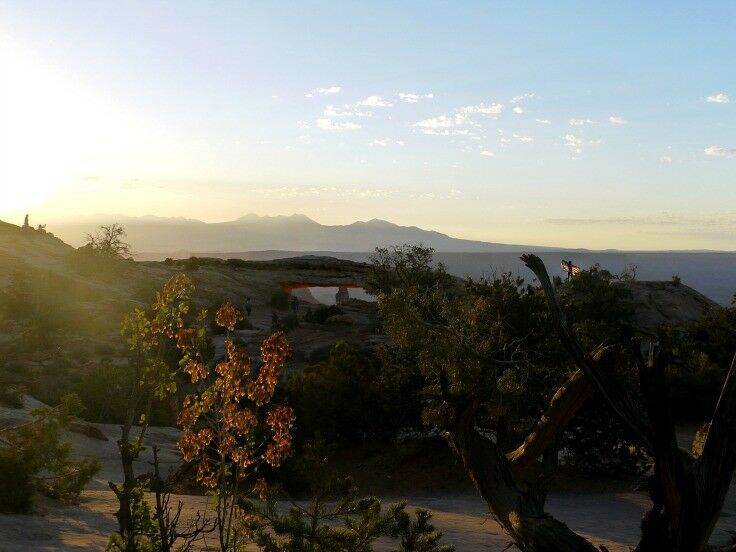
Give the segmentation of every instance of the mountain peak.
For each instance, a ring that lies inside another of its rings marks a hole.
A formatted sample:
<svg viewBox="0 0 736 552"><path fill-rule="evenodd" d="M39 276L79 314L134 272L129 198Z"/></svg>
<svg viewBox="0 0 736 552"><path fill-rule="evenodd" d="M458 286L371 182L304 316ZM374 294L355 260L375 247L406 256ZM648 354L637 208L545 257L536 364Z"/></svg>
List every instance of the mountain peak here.
<svg viewBox="0 0 736 552"><path fill-rule="evenodd" d="M349 226L366 226L386 228L396 228L398 225L382 219L374 218L367 221L356 221Z"/></svg>
<svg viewBox="0 0 736 552"><path fill-rule="evenodd" d="M303 214L281 215L270 216L266 215L260 215L253 213L249 213L234 220L233 222L243 223L254 222L263 222L267 221L274 222L288 222L295 223L299 222L306 223L317 224L314 220Z"/></svg>

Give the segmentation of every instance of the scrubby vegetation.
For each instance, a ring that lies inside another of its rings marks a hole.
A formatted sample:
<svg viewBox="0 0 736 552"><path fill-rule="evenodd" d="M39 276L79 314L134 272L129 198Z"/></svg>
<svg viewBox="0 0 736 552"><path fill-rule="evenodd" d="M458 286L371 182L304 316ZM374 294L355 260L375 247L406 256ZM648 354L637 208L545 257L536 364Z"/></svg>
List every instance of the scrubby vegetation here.
<svg viewBox="0 0 736 552"><path fill-rule="evenodd" d="M77 397L69 394L58 407L37 409L32 412L31 420L0 429L0 512L27 512L31 510L36 491L58 500L73 501L78 497L82 489L100 469L100 461L94 458L75 460L71 458L71 445L63 440L63 434L69 427L75 414L83 408Z"/></svg>
<svg viewBox="0 0 736 552"><path fill-rule="evenodd" d="M290 301L290 296L287 292L282 289L272 291L270 298L270 306L278 310L285 311L289 309Z"/></svg>
<svg viewBox="0 0 736 552"><path fill-rule="evenodd" d="M305 314L304 320L308 323L324 324L330 316L341 315L345 312L338 305L320 305L313 309L309 309Z"/></svg>
<svg viewBox="0 0 736 552"><path fill-rule="evenodd" d="M405 426L400 424L405 419L391 417L390 412L396 408L389 404L393 394L388 392L389 383L383 379L381 367L377 359L359 351L344 342L336 344L330 352L327 360L315 364L287 379L284 385L284 392L295 409L299 420L298 432L301 443L311 442L320 436L328 443L345 446L360 444L370 440L386 441L396 436Z"/></svg>
<svg viewBox="0 0 736 552"><path fill-rule="evenodd" d="M278 493L267 494L263 505L250 501L246 507L247 517L246 526L252 533L256 545L265 552L276 552L286 550L313 552L323 551L328 552L371 551L379 538L388 538L398 542L392 549L396 552L453 552L454 546L441 543L442 534L431 525L431 512L418 508L413 517L406 510L406 502L394 503L384 508L376 497L358 497L357 489L348 478L331 478L323 474L321 487L310 497L306 507L295 503L285 512L277 506Z"/></svg>

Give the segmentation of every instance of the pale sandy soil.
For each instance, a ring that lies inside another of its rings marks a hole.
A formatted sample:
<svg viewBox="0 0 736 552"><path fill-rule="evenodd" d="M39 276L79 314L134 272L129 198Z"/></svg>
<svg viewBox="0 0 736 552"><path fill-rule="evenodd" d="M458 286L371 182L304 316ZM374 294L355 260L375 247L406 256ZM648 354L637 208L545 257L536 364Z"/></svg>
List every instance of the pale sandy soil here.
<svg viewBox="0 0 736 552"><path fill-rule="evenodd" d="M83 493L81 504L74 506L51 507L47 504L41 505L41 514L28 516L0 515L0 549L6 552L103 550L109 535L114 529L115 521L112 515L117 506L111 491L88 490ZM638 494L566 494L551 495L548 510L597 545L605 545L612 552L627 552L637 542L639 517L647 502ZM410 506L428 508L433 512L435 526L444 532L446 542L454 544L458 551L479 551L499 552L505 548L509 541L497 523L485 514L484 502L474 494L409 500ZM733 514L734 500L732 495L729 500L730 509L719 523L714 536L714 542L722 542L728 536L727 530L736 530ZM204 497L180 497L185 503L185 511L191 513L206 506ZM392 501L391 497L385 497L386 502ZM204 542L200 550L207 549Z"/></svg>
<svg viewBox="0 0 736 552"><path fill-rule="evenodd" d="M69 434L77 456L98 456L103 462L103 470L86 489L78 505L59 505L50 501L40 501L35 515L0 515L0 552L103 550L115 525L113 514L117 507L114 496L107 486L107 480L120 478L116 444L119 428L113 425L92 424L108 437L109 441L100 441L75 432ZM612 552L628 551L638 540L640 515L649 503L643 494L607 492L562 493L552 494L548 501L548 511L598 545L605 545ZM410 506L426 508L433 512L435 525L444 532L446 542L455 544L458 551L480 552L484 551L501 552L509 541L497 523L489 516L482 500L475 494L445 494L433 497L423 493L421 497L382 496L385 503L408 498ZM179 458L175 448L177 432L174 428L151 428L147 441L159 445L165 470L178 464ZM736 497L733 488L727 498L723 514L713 535L713 542L724 542L729 536L729 531L736 531ZM0 420L3 424L27 420L28 409L39 404L27 398L26 410L0 408ZM185 517L206 508L206 498L194 496L179 496L185 504ZM150 447L136 467L139 473L149 470Z"/></svg>

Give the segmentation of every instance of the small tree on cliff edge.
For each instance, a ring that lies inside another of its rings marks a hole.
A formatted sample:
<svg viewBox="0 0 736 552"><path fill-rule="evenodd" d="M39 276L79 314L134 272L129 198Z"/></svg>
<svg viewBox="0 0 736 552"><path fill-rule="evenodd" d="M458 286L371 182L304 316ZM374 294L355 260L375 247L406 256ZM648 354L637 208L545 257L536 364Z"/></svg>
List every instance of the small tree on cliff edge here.
<svg viewBox="0 0 736 552"><path fill-rule="evenodd" d="M126 259L130 257L131 253L130 245L124 241L126 234L125 229L119 224L115 222L108 225L101 225L94 234L86 234L85 239L85 246L90 248L97 253L106 257Z"/></svg>

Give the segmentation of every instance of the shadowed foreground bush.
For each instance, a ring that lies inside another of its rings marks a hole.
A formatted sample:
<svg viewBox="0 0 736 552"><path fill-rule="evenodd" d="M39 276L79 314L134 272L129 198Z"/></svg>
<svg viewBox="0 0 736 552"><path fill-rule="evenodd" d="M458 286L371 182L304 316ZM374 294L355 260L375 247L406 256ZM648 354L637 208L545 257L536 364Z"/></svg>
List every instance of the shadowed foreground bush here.
<svg viewBox="0 0 736 552"><path fill-rule="evenodd" d="M0 511L24 513L32 508L35 490L54 499L69 501L76 500L85 484L100 470L100 462L96 459L84 459L76 461L71 458L71 444L62 440L63 432L69 428L75 413L79 412L81 404L76 396L68 395L58 407L37 409L33 412L31 421L0 430Z"/></svg>

